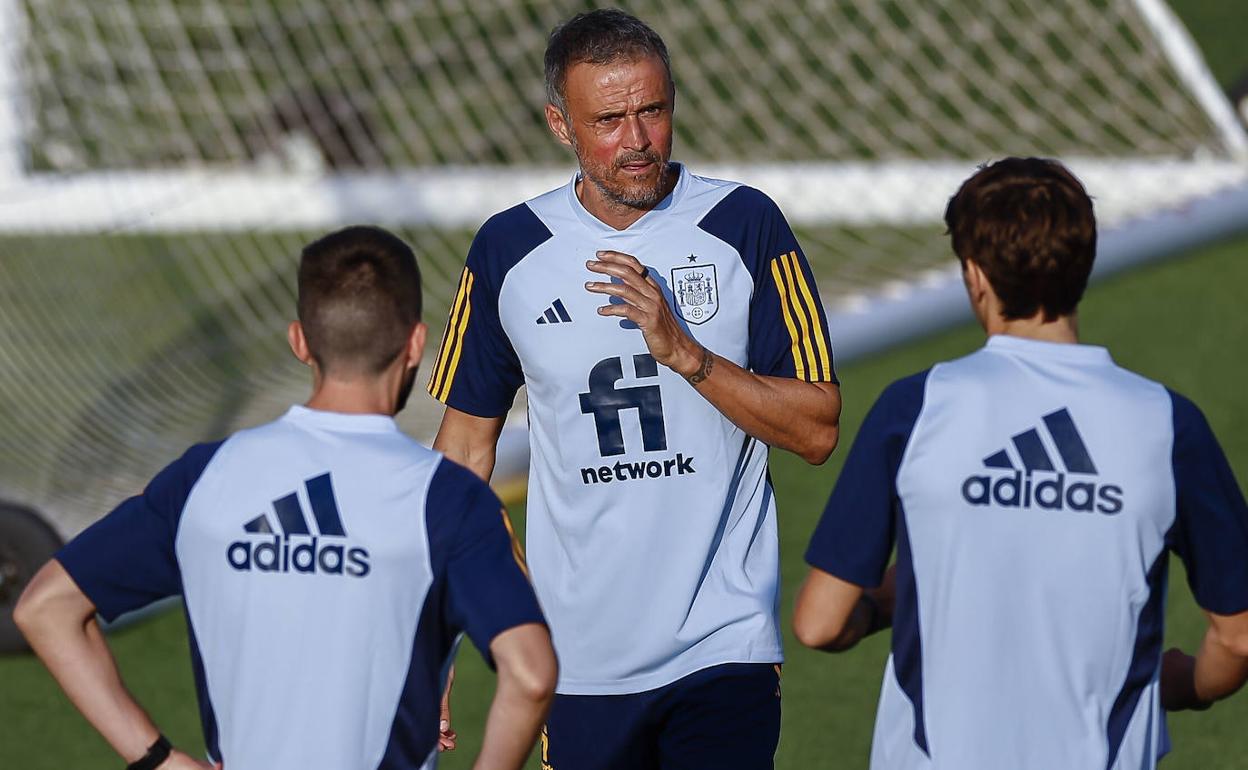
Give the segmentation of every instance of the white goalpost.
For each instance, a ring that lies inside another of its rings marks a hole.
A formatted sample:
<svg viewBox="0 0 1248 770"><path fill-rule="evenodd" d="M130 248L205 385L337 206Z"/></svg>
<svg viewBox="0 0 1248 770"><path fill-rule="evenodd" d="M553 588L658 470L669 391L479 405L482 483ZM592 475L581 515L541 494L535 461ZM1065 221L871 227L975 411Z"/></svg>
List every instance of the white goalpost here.
<svg viewBox="0 0 1248 770"><path fill-rule="evenodd" d="M431 323L439 328L472 230L491 214L565 182L574 169L541 125L541 53L550 27L587 3L550 0L319 2L307 0L0 0L0 389L0 498L40 509L64 534L72 533L192 442L271 416L304 391L304 374L284 357L281 329L293 309L292 266L306 238L342 224L372 222L398 229L417 249L425 274ZM962 318L960 287L939 223L948 196L979 163L1008 154L1059 156L1089 185L1103 228L1101 269L1118 269L1248 227L1248 137L1184 29L1162 0L786 0L775 4L639 0L627 8L653 24L668 41L678 86L676 157L697 173L746 181L773 196L794 224L817 273L841 362ZM438 414L427 404L406 425L429 438Z"/></svg>

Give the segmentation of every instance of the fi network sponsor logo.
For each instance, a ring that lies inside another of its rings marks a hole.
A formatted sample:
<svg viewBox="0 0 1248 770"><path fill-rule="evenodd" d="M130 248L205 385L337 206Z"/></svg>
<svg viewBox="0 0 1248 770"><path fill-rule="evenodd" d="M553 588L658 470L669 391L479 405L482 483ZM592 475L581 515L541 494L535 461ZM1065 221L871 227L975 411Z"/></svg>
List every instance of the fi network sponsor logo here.
<svg viewBox="0 0 1248 770"><path fill-rule="evenodd" d="M227 550L227 560L233 569L244 572L345 575L362 578L370 573L369 553L365 548L349 546L333 491L330 474L326 473L306 481L305 486L317 528L317 535L311 532L301 504L295 491L272 502L280 530L275 532L268 514L262 514L243 525L243 530L253 537L231 543Z"/></svg>
<svg viewBox="0 0 1248 770"><path fill-rule="evenodd" d="M968 476L962 484L962 495L965 501L976 506L1097 512L1112 516L1122 511L1124 493L1121 486L1101 482L1094 462L1068 410L1064 408L1044 416L1043 423L1065 470L1056 467L1037 426L1012 437L1012 444L1020 469L1007 447L983 459L983 464L991 472Z"/></svg>
<svg viewBox="0 0 1248 770"><path fill-rule="evenodd" d="M668 451L667 436L657 361L647 353L631 356L634 379L647 384L620 387L619 382L625 377L622 357L605 358L592 368L588 377L588 391L579 394L581 413L592 415L600 454L604 459L626 454L626 449L621 414L635 411L640 430L643 453ZM679 452L674 456L636 461L620 461L580 468L582 483L587 485L696 474L692 457Z"/></svg>

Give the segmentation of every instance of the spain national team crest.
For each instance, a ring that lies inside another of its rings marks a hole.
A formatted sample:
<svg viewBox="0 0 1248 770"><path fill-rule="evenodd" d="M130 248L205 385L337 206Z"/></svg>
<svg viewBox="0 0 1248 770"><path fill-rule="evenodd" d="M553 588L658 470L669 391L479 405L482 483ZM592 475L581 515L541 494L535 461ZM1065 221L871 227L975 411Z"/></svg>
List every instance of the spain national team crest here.
<svg viewBox="0 0 1248 770"><path fill-rule="evenodd" d="M711 319L716 313L719 307L716 269L714 264L678 266L671 270L672 288L677 308L685 320L693 324L701 324Z"/></svg>

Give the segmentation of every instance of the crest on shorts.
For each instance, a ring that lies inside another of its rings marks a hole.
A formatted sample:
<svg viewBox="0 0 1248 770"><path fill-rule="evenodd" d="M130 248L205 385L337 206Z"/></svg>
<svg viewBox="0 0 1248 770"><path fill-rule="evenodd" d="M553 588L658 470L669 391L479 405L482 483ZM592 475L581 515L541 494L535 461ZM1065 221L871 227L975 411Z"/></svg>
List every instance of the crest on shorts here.
<svg viewBox="0 0 1248 770"><path fill-rule="evenodd" d="M673 292L677 308L686 321L693 324L701 324L711 319L718 310L719 300L715 265L710 264L690 265L673 268L671 272Z"/></svg>

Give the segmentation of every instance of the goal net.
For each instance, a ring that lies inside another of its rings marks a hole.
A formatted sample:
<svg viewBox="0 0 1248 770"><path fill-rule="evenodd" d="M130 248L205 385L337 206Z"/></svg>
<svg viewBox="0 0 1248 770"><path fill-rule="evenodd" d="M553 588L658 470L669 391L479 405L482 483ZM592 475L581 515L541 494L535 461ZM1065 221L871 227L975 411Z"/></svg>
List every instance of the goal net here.
<svg viewBox="0 0 1248 770"><path fill-rule="evenodd" d="M131 492L188 445L273 416L306 393L306 373L285 353L284 324L293 315L293 268L301 245L333 226L368 221L395 228L416 247L426 279L428 316L436 340L472 232L489 214L567 181L574 165L543 127L541 61L546 34L558 21L593 4L552 0L316 0L0 0L0 497L37 507L68 534ZM879 298L947 277L950 262L939 219L946 199L977 163L1011 153L1062 157L1089 183L1103 224L1116 227L1245 181L1248 140L1183 29L1160 0L788 0L774 3L636 0L627 8L652 24L667 40L678 85L676 156L697 173L739 179L768 191L795 224L832 313L871 313ZM429 400L418 398L406 425L428 439L438 414Z"/></svg>

